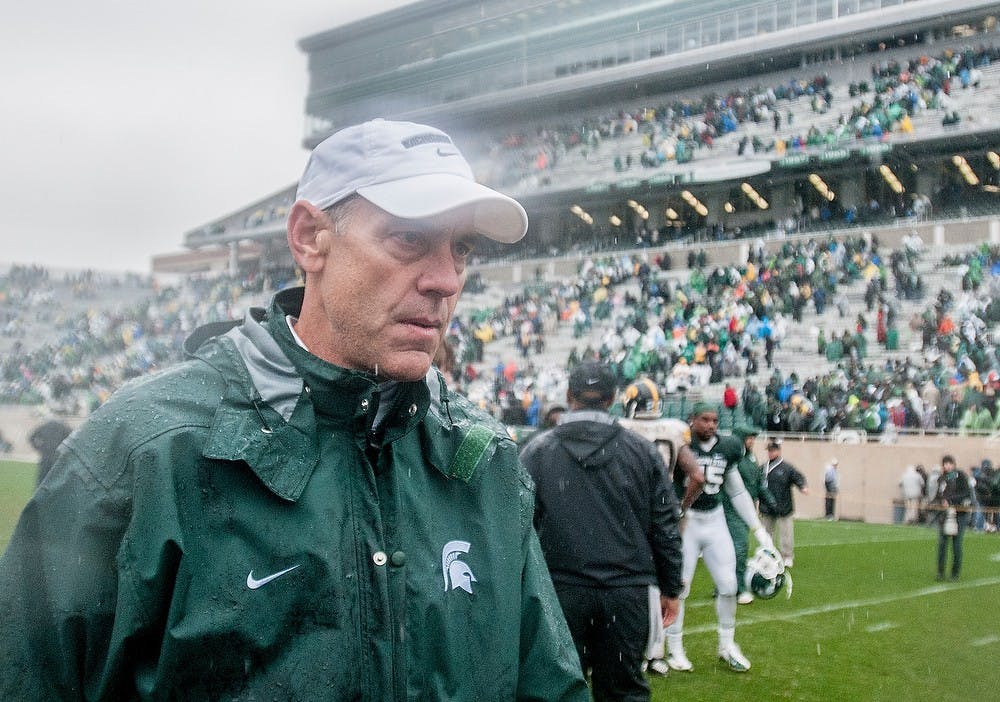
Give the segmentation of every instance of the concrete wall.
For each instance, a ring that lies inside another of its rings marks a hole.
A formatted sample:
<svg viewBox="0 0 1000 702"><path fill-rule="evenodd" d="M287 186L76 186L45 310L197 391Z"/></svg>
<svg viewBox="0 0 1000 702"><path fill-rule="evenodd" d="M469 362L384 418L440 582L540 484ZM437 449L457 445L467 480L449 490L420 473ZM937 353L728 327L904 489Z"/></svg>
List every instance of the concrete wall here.
<svg viewBox="0 0 1000 702"><path fill-rule="evenodd" d="M783 443L783 457L794 465L806 476L811 492L807 497L795 492L796 514L802 518L820 518L824 513L823 471L832 457L839 460L840 492L837 502L837 515L843 519L853 519L873 523L893 523L893 501L899 494L898 482L907 464L922 464L928 471L934 466L939 466L942 455L953 454L960 468L967 470L988 457L995 465L1000 458L1000 441L979 437L926 435L900 437L897 443L888 446L879 443L853 444L839 444L828 441L786 439ZM758 438L755 447L755 454L760 462L766 461L765 441Z"/></svg>

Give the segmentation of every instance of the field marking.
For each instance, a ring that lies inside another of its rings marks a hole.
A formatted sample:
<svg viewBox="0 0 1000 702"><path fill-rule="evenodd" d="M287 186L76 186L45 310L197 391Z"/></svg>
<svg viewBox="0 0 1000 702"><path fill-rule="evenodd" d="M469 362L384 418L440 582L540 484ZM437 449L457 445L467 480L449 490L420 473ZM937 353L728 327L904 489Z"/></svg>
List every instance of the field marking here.
<svg viewBox="0 0 1000 702"><path fill-rule="evenodd" d="M882 622L870 626L865 629L868 633L875 633L890 630L898 627L899 625L893 622Z"/></svg>
<svg viewBox="0 0 1000 702"><path fill-rule="evenodd" d="M1000 562L1000 552L997 552L990 556L989 558L991 561Z"/></svg>
<svg viewBox="0 0 1000 702"><path fill-rule="evenodd" d="M1000 576L956 583L935 585L910 592L829 604L785 613L777 613L765 615L742 614L737 618L740 627L756 624L780 621L792 621L811 616L844 610L888 604L907 599L913 599L957 590L1000 585ZM685 634L709 633L717 630L717 624L713 623L685 629Z"/></svg>
<svg viewBox="0 0 1000 702"><path fill-rule="evenodd" d="M972 641L971 644L972 646L977 647L991 645L1000 642L1000 636L995 635L991 635Z"/></svg>
<svg viewBox="0 0 1000 702"><path fill-rule="evenodd" d="M923 541L936 540L937 532L928 532L905 538L878 538L861 541L836 541L795 543L795 549L804 548L842 546L853 546L873 544L909 543Z"/></svg>

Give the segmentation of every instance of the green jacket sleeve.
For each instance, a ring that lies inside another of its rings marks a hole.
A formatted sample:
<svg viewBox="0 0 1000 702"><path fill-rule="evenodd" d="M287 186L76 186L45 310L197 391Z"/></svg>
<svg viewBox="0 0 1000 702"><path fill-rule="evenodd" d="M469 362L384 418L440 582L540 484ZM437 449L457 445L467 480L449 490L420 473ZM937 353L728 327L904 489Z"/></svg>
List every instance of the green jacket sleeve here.
<svg viewBox="0 0 1000 702"><path fill-rule="evenodd" d="M0 699L35 700L120 699L132 697L123 686L119 656L110 647L111 640L122 635L113 631L134 623L116 613L120 603L118 557L122 537L129 517L121 502L93 480L71 452L67 454L25 508L0 566Z"/></svg>

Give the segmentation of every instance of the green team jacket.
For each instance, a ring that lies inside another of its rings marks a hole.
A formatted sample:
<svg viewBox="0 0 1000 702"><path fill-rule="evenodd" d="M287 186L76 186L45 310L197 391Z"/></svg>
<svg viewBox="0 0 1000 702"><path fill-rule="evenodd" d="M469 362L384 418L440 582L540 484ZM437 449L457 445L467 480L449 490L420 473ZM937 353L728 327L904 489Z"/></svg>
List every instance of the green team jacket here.
<svg viewBox="0 0 1000 702"><path fill-rule="evenodd" d="M585 700L589 697L532 525L534 490L503 427L448 390L433 368L425 382L399 384L388 400L369 376L328 365L295 345L283 315L297 313L302 290L281 292L268 313L253 309L243 324L202 344L192 360L125 386L68 439L52 472L25 509L0 567L0 700L78 700ZM385 415L381 432L371 431L381 398Z"/></svg>

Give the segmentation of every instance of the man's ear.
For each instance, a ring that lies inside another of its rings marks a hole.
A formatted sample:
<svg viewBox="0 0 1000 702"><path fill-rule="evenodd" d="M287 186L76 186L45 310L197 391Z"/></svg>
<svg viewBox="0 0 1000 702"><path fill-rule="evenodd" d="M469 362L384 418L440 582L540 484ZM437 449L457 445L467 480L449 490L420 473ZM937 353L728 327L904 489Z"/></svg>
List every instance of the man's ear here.
<svg viewBox="0 0 1000 702"><path fill-rule="evenodd" d="M287 224L287 237L289 248L295 260L305 273L320 271L325 263L332 237L332 223L326 214L307 201L301 200L292 205Z"/></svg>

